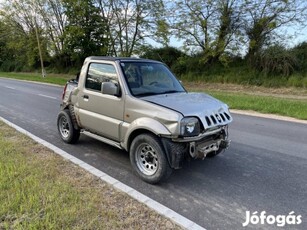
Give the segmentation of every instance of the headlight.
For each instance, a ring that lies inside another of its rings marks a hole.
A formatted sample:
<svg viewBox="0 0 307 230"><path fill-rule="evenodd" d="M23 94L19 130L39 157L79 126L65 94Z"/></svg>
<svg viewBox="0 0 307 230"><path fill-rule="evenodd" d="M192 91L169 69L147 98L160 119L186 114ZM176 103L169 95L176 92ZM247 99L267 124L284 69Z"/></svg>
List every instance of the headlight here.
<svg viewBox="0 0 307 230"><path fill-rule="evenodd" d="M180 129L180 134L183 136L195 136L199 135L200 131L200 126L199 121L198 119L193 117L188 117L190 118L184 118L181 120Z"/></svg>

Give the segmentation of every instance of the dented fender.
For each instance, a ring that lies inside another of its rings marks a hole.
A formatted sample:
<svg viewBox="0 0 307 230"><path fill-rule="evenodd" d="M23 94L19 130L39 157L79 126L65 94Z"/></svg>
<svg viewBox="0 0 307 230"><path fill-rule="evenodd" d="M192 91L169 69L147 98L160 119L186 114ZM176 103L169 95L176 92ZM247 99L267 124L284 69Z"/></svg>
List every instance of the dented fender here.
<svg viewBox="0 0 307 230"><path fill-rule="evenodd" d="M126 123L124 122L121 129L121 136L123 137L123 141L121 144L124 149L128 151L129 146L129 142L133 140L131 140L131 136L135 131L142 130L146 130L158 136L170 136L172 135L170 131L163 124L156 120L152 118L147 117L143 117L135 120L131 123Z"/></svg>

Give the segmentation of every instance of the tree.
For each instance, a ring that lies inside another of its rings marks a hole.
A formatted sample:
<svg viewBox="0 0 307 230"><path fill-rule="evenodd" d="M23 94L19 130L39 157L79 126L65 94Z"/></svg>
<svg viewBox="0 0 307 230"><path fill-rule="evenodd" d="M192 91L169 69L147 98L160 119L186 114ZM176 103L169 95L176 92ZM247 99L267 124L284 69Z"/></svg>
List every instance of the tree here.
<svg viewBox="0 0 307 230"><path fill-rule="evenodd" d="M160 28L161 32L163 25L163 20L154 20L160 15L158 12L162 13L164 6L162 0L96 0L100 8L102 17L107 25L108 36L110 43L110 47L109 54L116 56L130 56L138 52L137 49L143 45L146 37L153 37L155 34L156 28Z"/></svg>
<svg viewBox="0 0 307 230"><path fill-rule="evenodd" d="M41 15L42 26L45 30L45 32L48 36L50 40L49 43L49 48L51 53L54 53L55 56L59 56L63 53L64 43L64 31L67 24L67 19L64 8L62 0L36 0L36 4L35 6L37 14Z"/></svg>
<svg viewBox="0 0 307 230"><path fill-rule="evenodd" d="M273 41L275 37L279 37L285 39L285 36L276 32L279 29L283 26L290 25L300 24L302 25L306 24L307 14L307 5L306 1L298 0L294 0L290 1L286 0L263 0L255 1L245 0L245 2L243 10L245 13L243 20L244 20L244 29L249 41L247 58L253 63L254 63L262 48L270 43L270 41Z"/></svg>
<svg viewBox="0 0 307 230"><path fill-rule="evenodd" d="M240 7L240 0L220 0L216 1L206 0L198 1L200 0L177 0L169 7L178 9L171 19L170 23L175 33L180 39L184 39L185 44L188 48L195 47L202 50L204 57L204 63L218 61L226 50L231 48L231 44L234 40L234 35L239 31ZM177 17L179 13L180 17Z"/></svg>
<svg viewBox="0 0 307 230"><path fill-rule="evenodd" d="M2 19L0 22L0 68L5 71L11 71L15 69L12 69L12 66L10 62L14 59L13 56L14 56L12 52L7 45L10 38L9 39L8 33L9 29Z"/></svg>
<svg viewBox="0 0 307 230"><path fill-rule="evenodd" d="M15 63L15 70L21 69L38 68L38 64L40 60L49 58L49 55L47 51L47 41L44 36L43 31L38 24L41 23L35 12L31 3L34 1L20 0L22 1L7 1L3 7L2 18L4 25L5 30L4 31L6 39L5 47L10 53L12 60L6 59L6 62ZM40 46L37 44L40 43Z"/></svg>
<svg viewBox="0 0 307 230"><path fill-rule="evenodd" d="M81 65L85 57L95 55L106 55L108 50L108 42L107 37L105 32L107 27L106 23L101 17L99 8L95 6L93 0L64 0L65 13L67 17L67 26L65 27L64 38L64 48L76 65Z"/></svg>
<svg viewBox="0 0 307 230"><path fill-rule="evenodd" d="M213 44L214 49L212 55L212 61L215 62L218 60L223 61L222 57L230 43L235 41L237 37L241 37L240 30L241 22L240 24L241 9L241 5L235 0L219 0L218 3L218 9L217 7L219 25L215 31L216 36L215 40ZM237 47L234 42L232 49L236 49Z"/></svg>

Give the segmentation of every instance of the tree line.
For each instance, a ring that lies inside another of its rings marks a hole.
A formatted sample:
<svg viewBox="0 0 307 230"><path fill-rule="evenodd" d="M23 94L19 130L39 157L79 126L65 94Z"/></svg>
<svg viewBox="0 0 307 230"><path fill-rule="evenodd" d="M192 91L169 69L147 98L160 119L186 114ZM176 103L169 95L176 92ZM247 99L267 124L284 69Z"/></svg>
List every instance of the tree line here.
<svg viewBox="0 0 307 230"><path fill-rule="evenodd" d="M304 28L307 18L307 2L302 0L168 0L14 0L7 0L2 3L0 10L0 69L4 71L30 71L40 68L40 62L51 71L58 72L66 72L71 69L78 69L82 63L85 57L95 55L120 56L138 56L158 59L167 62L168 59L177 63L170 63L179 75L196 69L200 71L209 66L219 65L226 66L232 63L240 63L243 59L247 65L269 73L273 71L288 75L300 64L298 58L305 58L307 54L299 54L295 51L301 46L306 49L306 44L301 44L294 48L288 49L287 44L292 39L286 31L287 28ZM174 40L181 41L181 49L172 47Z"/></svg>

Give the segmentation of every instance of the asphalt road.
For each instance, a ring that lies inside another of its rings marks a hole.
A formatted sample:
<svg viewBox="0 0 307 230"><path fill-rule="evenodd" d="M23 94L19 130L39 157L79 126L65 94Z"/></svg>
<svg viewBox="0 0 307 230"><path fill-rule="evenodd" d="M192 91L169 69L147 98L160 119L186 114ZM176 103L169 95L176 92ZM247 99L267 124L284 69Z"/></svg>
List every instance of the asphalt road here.
<svg viewBox="0 0 307 230"><path fill-rule="evenodd" d="M213 159L186 162L183 168L175 171L167 182L159 185L149 185L140 180L131 169L128 153L81 135L80 141L75 145L64 144L57 133L56 119L59 108L62 89L58 87L4 79L0 79L0 116L8 120L77 157L179 213L207 229L240 229L245 221L246 211L257 212L266 211L266 215L287 215L292 211L297 215L301 215L303 222L299 225L286 225L287 229L307 229L307 125L277 120L233 114L234 120L230 127L231 147L225 152ZM279 228L275 225L248 225L249 229L260 228L266 229Z"/></svg>

